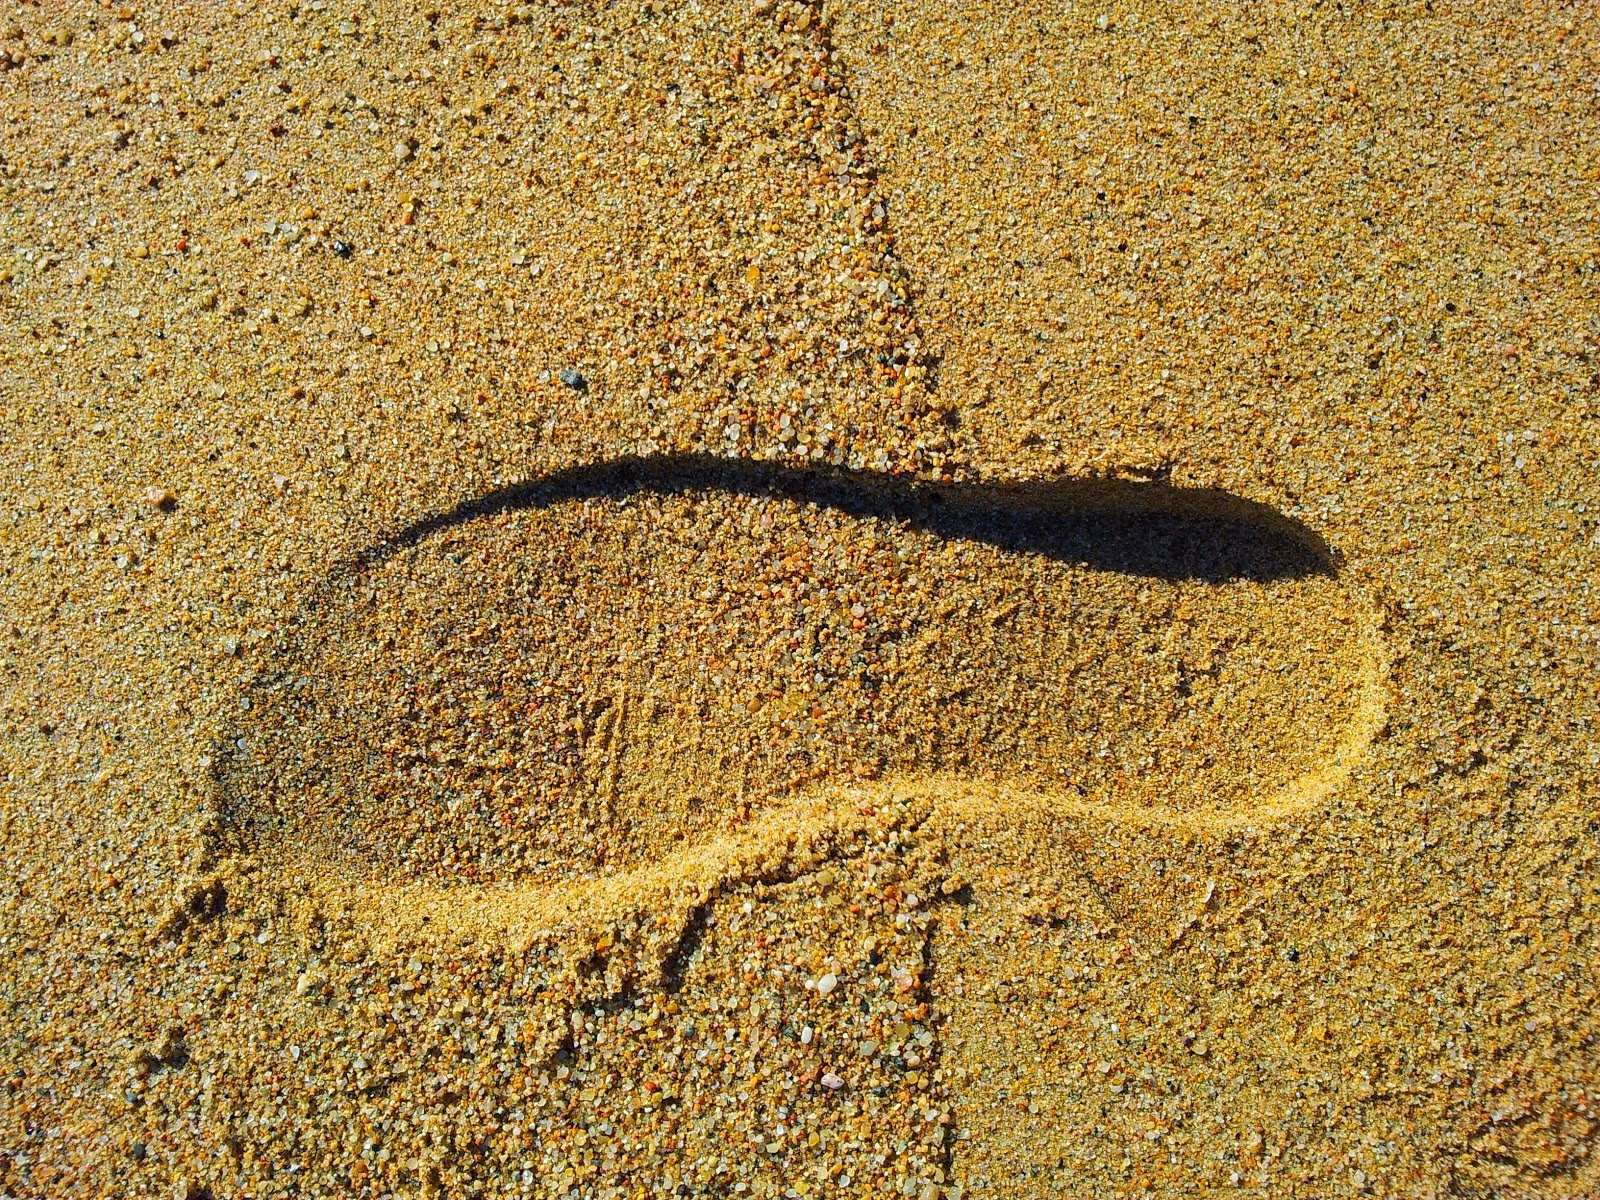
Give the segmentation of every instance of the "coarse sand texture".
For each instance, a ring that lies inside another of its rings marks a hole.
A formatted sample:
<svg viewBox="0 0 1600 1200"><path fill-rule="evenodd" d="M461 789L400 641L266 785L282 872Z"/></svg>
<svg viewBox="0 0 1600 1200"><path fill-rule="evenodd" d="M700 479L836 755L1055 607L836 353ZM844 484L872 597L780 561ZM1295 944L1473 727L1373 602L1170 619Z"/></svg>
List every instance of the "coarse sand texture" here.
<svg viewBox="0 0 1600 1200"><path fill-rule="evenodd" d="M765 1198L1600 1197L1599 907L1600 25L1583 4L1198 5L670 0L441 6L370 0L135 5L29 0L0 17L0 847L0 1197Z"/></svg>

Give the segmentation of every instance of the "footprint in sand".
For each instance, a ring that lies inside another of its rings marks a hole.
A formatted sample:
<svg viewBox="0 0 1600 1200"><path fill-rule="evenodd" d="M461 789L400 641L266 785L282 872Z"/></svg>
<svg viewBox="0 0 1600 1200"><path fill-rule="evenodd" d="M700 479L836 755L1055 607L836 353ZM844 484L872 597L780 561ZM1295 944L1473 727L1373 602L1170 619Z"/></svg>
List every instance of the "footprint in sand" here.
<svg viewBox="0 0 1600 1200"><path fill-rule="evenodd" d="M223 778L231 818L256 839L379 884L559 884L656 862L833 782L898 788L915 779L950 793L1025 795L1058 811L1185 827L1260 821L1315 801L1343 775L1377 722L1376 641L1363 603L1339 580L1327 549L1302 525L1224 494L1099 481L985 486L924 484L864 473L795 469L712 457L627 460L563 472L419 524L333 574L283 643L274 673L258 681Z"/></svg>
<svg viewBox="0 0 1600 1200"><path fill-rule="evenodd" d="M1139 839L1267 821L1314 803L1346 776L1380 722L1382 656L1367 606L1311 530L1229 494L1106 482L958 485L704 457L633 459L562 472L421 522L334 572L283 638L218 762L221 807L257 856L356 896L373 921L483 931L647 912L671 886L694 879L702 896L739 877L744 862L799 830L899 798L920 806L918 837L982 884L945 910L929 953L943 966L930 992L950 1059L980 1061L1027 1041L986 976L1024 978L1031 966L978 952L973 940L1038 916L1021 905L1136 905L1141 853L1110 854L1117 828ZM954 1171L1001 1171L978 1124ZM1029 877L1081 880L1080 895L1048 897Z"/></svg>

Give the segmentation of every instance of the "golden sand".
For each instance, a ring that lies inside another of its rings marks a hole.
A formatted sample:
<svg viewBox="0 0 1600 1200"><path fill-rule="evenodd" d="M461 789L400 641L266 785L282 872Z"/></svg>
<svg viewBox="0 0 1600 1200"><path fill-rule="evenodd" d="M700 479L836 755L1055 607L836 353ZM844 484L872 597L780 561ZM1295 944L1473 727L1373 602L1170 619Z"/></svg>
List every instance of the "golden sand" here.
<svg viewBox="0 0 1600 1200"><path fill-rule="evenodd" d="M1582 6L1097 7L713 0L440 7L306 0L288 5L24 5L0 19L0 258L4 772L0 901L0 1195L494 1197L1596 1196L1598 503L1600 47Z"/></svg>

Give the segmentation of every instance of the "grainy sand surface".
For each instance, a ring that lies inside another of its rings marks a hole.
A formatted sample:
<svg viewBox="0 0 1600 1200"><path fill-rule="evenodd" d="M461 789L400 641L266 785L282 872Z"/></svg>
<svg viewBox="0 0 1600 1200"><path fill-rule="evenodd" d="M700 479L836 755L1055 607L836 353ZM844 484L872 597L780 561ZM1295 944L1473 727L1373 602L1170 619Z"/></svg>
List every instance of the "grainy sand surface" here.
<svg viewBox="0 0 1600 1200"><path fill-rule="evenodd" d="M1191 5L699 2L440 6L276 0L268 4L24 4L0 18L0 839L0 1194L12 1197L1147 1197L1211 1196L1592 1197L1600 1193L1597 908L1600 653L1600 24L1585 4Z"/></svg>

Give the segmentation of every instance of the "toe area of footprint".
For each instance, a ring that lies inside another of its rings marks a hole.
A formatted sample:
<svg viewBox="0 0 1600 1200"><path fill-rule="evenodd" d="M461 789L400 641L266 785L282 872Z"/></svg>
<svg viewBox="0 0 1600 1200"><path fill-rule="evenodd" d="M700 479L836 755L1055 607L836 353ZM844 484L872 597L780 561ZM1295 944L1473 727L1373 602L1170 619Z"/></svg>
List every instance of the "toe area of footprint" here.
<svg viewBox="0 0 1600 1200"><path fill-rule="evenodd" d="M332 573L277 642L224 743L217 776L224 811L254 849L368 884L568 886L662 868L744 830L781 829L784 806L921 784L946 797L1010 795L1133 821L1218 822L1308 801L1372 733L1377 653L1366 609L1313 532L1270 510L1223 494L1100 481L938 486L865 473L809 471L713 458L661 458L582 467L495 494L413 526Z"/></svg>

